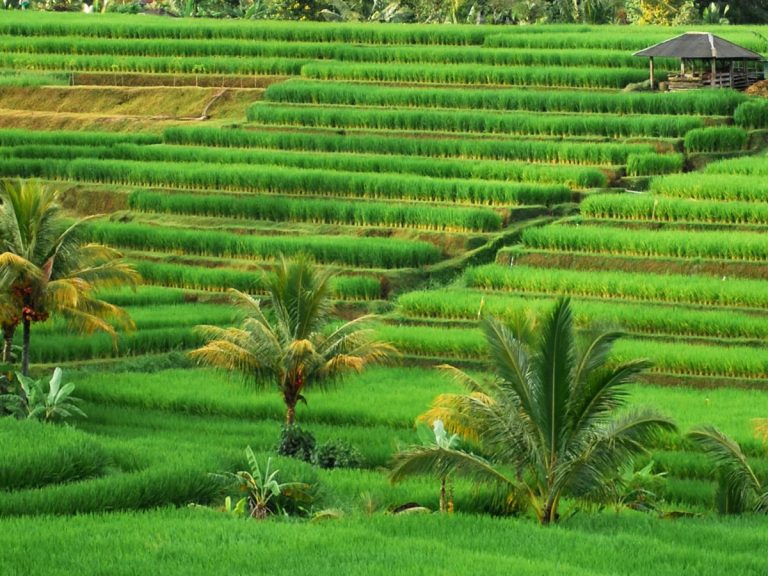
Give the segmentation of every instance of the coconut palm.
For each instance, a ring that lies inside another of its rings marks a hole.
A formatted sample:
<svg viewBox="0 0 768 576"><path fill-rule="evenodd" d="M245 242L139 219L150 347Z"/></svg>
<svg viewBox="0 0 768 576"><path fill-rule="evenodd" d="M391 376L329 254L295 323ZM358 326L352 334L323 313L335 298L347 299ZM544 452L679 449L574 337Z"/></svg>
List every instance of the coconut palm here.
<svg viewBox="0 0 768 576"><path fill-rule="evenodd" d="M476 444L478 454L436 445L412 448L395 456L391 473L392 480L397 481L412 474L429 473L442 477L452 473L462 474L507 485L517 499L522 493L543 525L558 520L558 509L563 497L602 499L610 492L611 481L619 472L620 467L646 446L658 432L676 428L671 421L648 409L627 410L615 417L616 410L625 404L627 384L649 366L648 362L640 360L615 364L609 361L609 352L619 333L605 333L594 339L581 351L575 337L569 300L561 299L543 323L533 344L527 344L496 319L483 319L481 326L488 344L495 379L490 382L480 381L453 367L443 367L468 389L468 394L448 394L437 397L431 410L421 418L429 422L441 419L448 430Z"/></svg>
<svg viewBox="0 0 768 576"><path fill-rule="evenodd" d="M385 361L396 353L393 347L374 338L371 330L364 326L371 316L364 316L329 331L325 330L332 310L331 293L331 273L318 270L310 258L302 255L291 261L281 257L274 275L266 281L271 310L268 318L259 300L236 290L230 290L235 302L246 316L238 328L198 327L210 341L190 355L200 363L242 373L257 384L278 386L286 407L286 423L291 426L295 421L295 410L299 401L305 401L304 392L307 388L332 382L349 371L361 372L366 365Z"/></svg>
<svg viewBox="0 0 768 576"><path fill-rule="evenodd" d="M135 286L139 280L138 272L121 260L121 255L113 249L98 245L82 243L75 232L86 219L70 224L65 220L58 202L58 194L55 189L35 181L5 182L0 190L0 301L0 322L3 332L5 361L9 360L11 343L16 329L20 323L23 329L22 350L22 374L28 375L31 328L33 323L46 320L50 314L62 316L72 328L87 333L99 330L116 337L115 326L130 328L134 324L123 310L99 299L95 293L97 289L120 286Z"/></svg>
<svg viewBox="0 0 768 576"><path fill-rule="evenodd" d="M704 426L693 429L687 437L706 454L714 464L718 477L718 484L716 499L718 510L721 514L737 514L747 511L768 513L768 486L763 485L754 472L738 443L713 426Z"/></svg>

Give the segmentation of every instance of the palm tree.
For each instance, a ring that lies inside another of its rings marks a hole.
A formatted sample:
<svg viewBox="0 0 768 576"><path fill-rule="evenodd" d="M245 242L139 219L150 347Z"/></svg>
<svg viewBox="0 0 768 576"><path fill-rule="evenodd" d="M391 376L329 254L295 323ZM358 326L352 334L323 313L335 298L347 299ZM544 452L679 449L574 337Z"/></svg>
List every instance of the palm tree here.
<svg viewBox="0 0 768 576"><path fill-rule="evenodd" d="M443 367L468 389L468 394L447 394L438 397L422 419L428 421L442 420L446 428L472 442L485 457L466 451L438 446L414 447L395 456L390 479L397 481L412 474L429 473L442 477L452 473L466 474L478 479L500 482L528 501L542 524L557 522L559 505L563 497L598 499L605 497L621 465L643 449L659 431L676 429L671 421L648 409L627 410L615 417L615 411L626 403L625 386L650 364L640 360L612 365L608 355L619 333L605 333L596 338L580 353L575 337L569 300L561 299L543 323L535 343L527 344L496 319L484 319L481 325L487 342L496 379L491 382L482 382L451 366Z"/></svg>
<svg viewBox="0 0 768 576"><path fill-rule="evenodd" d="M738 443L713 426L703 426L694 429L688 434L688 438L704 452L713 462L718 475L718 486L716 496L718 511L722 514L737 514L750 510L764 513L768 512L768 486L763 485L757 477Z"/></svg>
<svg viewBox="0 0 768 576"><path fill-rule="evenodd" d="M10 348L18 324L23 328L22 351L22 374L28 375L31 332L32 323L44 321L52 314L62 316L72 328L87 333L99 330L116 337L115 326L133 328L133 323L123 310L97 298L96 289L138 284L140 277L133 268L121 260L121 254L110 248L93 244L82 244L76 233L86 218L70 224L65 220L58 202L58 191L35 181L5 182L0 191L0 293L0 320L4 340L3 353L5 362L10 360Z"/></svg>
<svg viewBox="0 0 768 576"><path fill-rule="evenodd" d="M370 329L365 328L365 323L373 317L365 316L346 323L330 331L325 330L332 310L331 293L331 273L319 271L309 257L301 255L291 262L281 257L274 275L267 280L267 290L271 307L270 317L266 316L259 300L236 290L230 290L236 303L245 312L245 319L238 328L223 328L212 326L198 327L209 339L208 344L190 353L199 363L240 372L262 385L276 384L283 398L286 408L286 423L291 426L295 421L295 409L299 401L305 401L304 390L310 387L332 382L348 371L361 372L366 365L385 361L396 353L391 345L375 340Z"/></svg>

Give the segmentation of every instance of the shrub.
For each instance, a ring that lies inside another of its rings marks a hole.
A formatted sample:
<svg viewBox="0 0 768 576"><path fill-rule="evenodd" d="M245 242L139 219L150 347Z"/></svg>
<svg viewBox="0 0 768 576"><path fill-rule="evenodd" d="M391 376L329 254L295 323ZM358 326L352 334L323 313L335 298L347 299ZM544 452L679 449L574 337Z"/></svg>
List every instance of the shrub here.
<svg viewBox="0 0 768 576"><path fill-rule="evenodd" d="M277 453L282 456L297 458L309 463L312 459L316 444L315 437L311 432L304 430L298 425L287 425L282 427L277 449Z"/></svg>
<svg viewBox="0 0 768 576"><path fill-rule="evenodd" d="M331 440L317 446L312 456L312 462L320 467L324 469L343 468L357 468L361 466L363 462L363 458L359 451L353 446L342 440Z"/></svg>

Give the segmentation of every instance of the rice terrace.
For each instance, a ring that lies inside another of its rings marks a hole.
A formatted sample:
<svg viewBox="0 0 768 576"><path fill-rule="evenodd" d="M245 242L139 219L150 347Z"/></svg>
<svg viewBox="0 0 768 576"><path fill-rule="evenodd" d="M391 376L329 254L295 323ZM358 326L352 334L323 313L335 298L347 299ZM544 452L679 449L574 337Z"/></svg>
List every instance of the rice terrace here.
<svg viewBox="0 0 768 576"><path fill-rule="evenodd" d="M768 3L635 0L322 1L250 0L6 0L0 13L0 500L0 576L280 574L519 574L701 576L768 575Z"/></svg>

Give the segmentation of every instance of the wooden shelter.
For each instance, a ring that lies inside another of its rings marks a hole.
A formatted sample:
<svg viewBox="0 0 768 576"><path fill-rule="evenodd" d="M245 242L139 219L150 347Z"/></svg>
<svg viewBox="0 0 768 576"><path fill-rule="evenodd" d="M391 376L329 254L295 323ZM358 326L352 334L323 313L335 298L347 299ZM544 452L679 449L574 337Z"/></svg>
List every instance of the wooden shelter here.
<svg viewBox="0 0 768 576"><path fill-rule="evenodd" d="M742 90L765 77L763 56L710 33L702 32L689 32L635 53L634 56L649 57L651 87L654 88L654 58L667 58L680 59L680 74L669 74L669 90L679 90L708 87L715 88L730 88Z"/></svg>

